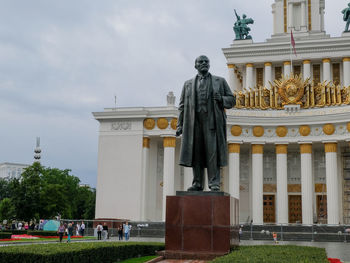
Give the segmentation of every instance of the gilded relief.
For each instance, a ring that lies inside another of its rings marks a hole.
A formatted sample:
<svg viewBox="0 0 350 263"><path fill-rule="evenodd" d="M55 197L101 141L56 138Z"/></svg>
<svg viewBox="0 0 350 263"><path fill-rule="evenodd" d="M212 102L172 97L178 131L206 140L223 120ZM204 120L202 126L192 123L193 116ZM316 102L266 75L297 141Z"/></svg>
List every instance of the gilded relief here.
<svg viewBox="0 0 350 263"><path fill-rule="evenodd" d="M301 108L305 109L309 108L333 106L346 104L350 104L350 87L341 87L336 80L333 84L333 82L314 82L309 79L303 80L302 75L296 75L292 74L288 77L283 76L272 83L270 81L270 87L266 87L260 86L253 89L243 89L243 91L236 91L235 93L237 100L236 108L255 109L259 109L263 110L270 109L284 109L284 105L300 105Z"/></svg>

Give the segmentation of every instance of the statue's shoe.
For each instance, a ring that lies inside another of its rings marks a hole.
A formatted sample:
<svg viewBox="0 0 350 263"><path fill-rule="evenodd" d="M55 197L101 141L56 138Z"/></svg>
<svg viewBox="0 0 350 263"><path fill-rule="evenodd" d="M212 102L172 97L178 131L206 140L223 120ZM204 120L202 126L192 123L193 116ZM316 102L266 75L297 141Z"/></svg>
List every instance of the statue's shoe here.
<svg viewBox="0 0 350 263"><path fill-rule="evenodd" d="M193 185L186 190L188 191L201 191L204 190L200 187L196 185Z"/></svg>
<svg viewBox="0 0 350 263"><path fill-rule="evenodd" d="M209 189L212 191L220 191L220 187L218 186L213 186Z"/></svg>

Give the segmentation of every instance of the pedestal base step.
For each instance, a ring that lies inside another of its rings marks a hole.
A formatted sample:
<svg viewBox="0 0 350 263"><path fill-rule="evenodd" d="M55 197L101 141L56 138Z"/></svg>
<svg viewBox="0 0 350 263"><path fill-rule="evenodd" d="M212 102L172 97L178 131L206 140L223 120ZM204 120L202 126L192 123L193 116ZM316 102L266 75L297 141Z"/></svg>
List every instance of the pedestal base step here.
<svg viewBox="0 0 350 263"><path fill-rule="evenodd" d="M163 250L165 251L161 251L157 252L157 254L164 257L164 259L184 259L189 260L193 259L202 260L212 260L218 257L226 255L228 253L220 252L198 252L192 251L194 252L189 251L183 252L185 251L167 250Z"/></svg>

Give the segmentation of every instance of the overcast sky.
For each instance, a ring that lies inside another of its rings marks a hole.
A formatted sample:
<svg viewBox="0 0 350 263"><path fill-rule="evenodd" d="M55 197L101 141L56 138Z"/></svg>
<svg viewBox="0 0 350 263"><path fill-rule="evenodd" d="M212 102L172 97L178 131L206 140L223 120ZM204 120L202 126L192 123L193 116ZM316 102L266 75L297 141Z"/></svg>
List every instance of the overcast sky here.
<svg viewBox="0 0 350 263"><path fill-rule="evenodd" d="M121 107L132 106L162 106L166 104L166 96L169 91L173 91L178 99L183 82L195 74L193 66L195 57L201 54L207 54L211 61L211 73L227 77L226 62L221 49L230 45L235 37L232 28L235 21L234 8L240 15L244 13L255 20L251 33L255 42L262 42L272 34L272 20L271 5L274 0L123 0L5 0L0 1L0 162L32 163L36 136L41 136L42 156L42 165L64 169L68 168L85 183L96 186L97 166L98 123L90 113L114 106L114 95L117 95L117 105ZM348 1L338 0L326 0L325 20L327 33L333 36L340 36L345 26L340 11L347 6Z"/></svg>

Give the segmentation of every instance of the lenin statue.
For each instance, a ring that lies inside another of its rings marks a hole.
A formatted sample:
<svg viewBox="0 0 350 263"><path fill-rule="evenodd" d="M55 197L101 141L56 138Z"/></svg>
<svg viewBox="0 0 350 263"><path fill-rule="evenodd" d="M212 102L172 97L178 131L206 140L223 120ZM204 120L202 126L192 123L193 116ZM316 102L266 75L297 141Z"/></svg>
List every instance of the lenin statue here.
<svg viewBox="0 0 350 263"><path fill-rule="evenodd" d="M180 155L180 165L193 168L193 179L192 186L188 188L188 191L203 191L204 168L207 168L208 180L208 185L211 191L220 191L220 167L226 166L228 153L226 134L226 114L224 109L232 108L235 104L235 99L225 79L224 78L212 75L208 71L210 66L209 60L206 56L202 55L195 60L195 67L198 72L195 77L185 82L183 88L179 104L179 113L176 136L182 135Z"/></svg>

